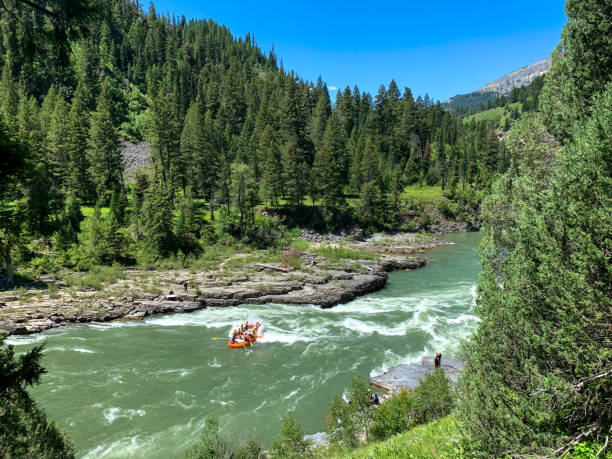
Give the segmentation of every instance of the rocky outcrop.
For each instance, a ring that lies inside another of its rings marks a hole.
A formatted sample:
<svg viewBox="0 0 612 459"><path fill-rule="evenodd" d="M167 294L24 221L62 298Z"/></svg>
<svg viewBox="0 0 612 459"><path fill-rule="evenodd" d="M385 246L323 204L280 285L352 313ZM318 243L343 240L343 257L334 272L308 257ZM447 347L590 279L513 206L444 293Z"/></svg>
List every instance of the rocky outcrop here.
<svg viewBox="0 0 612 459"><path fill-rule="evenodd" d="M244 272L234 273L229 278L224 271L196 273L186 271L172 272L155 272L126 269L124 278L102 290L83 289L77 290L69 288L58 281L59 291L52 295L50 291L33 288L24 291L0 292L0 330L12 334L27 334L74 323L101 322L116 320L141 320L151 315L164 313L189 312L208 307L223 307L241 304L261 304L268 303L291 304L311 304L326 308L353 300L358 297L383 288L388 278L388 271L414 269L426 265L426 259L384 254L378 260L352 260L336 261L333 266L322 257L311 254L301 254L302 268L298 270L278 263L250 263L243 267ZM158 292L146 291L147 287Z"/></svg>
<svg viewBox="0 0 612 459"><path fill-rule="evenodd" d="M390 395L396 394L403 390L411 390L415 388L421 379L434 370L433 360L433 356L423 356L420 363L402 364L393 367L381 375L370 378L370 386L375 389ZM441 367L445 372L452 384L456 384L461 373L464 367L464 363L458 360L446 358L442 357Z"/></svg>

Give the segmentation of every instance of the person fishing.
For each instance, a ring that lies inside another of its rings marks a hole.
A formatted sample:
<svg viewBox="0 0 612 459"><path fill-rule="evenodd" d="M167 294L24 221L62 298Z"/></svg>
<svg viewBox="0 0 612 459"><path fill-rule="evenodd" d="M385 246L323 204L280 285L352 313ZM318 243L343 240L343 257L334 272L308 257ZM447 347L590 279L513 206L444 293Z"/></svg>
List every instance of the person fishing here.
<svg viewBox="0 0 612 459"><path fill-rule="evenodd" d="M436 352L434 356L434 368L437 369L441 368L441 360L442 356L440 352Z"/></svg>

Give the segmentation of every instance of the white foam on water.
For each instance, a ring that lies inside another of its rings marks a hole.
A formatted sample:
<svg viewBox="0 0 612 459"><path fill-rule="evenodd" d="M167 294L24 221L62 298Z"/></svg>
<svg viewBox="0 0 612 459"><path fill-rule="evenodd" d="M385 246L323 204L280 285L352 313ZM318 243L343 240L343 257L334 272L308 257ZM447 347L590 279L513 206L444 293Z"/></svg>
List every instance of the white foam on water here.
<svg viewBox="0 0 612 459"><path fill-rule="evenodd" d="M222 406L224 406L233 405L235 402L231 400L227 401L223 400L218 400L210 399L209 402L214 404L218 404Z"/></svg>
<svg viewBox="0 0 612 459"><path fill-rule="evenodd" d="M176 390L175 393L176 396L175 403L177 405L184 409L191 409L197 406L195 395L179 390Z"/></svg>
<svg viewBox="0 0 612 459"><path fill-rule="evenodd" d="M96 323L84 324L84 326L95 329L101 330L105 330L117 328L132 327L142 326L142 323L139 321L114 321L112 322L102 322Z"/></svg>
<svg viewBox="0 0 612 459"><path fill-rule="evenodd" d="M287 395L282 397L283 400L287 400L292 398L300 391L297 389L292 391Z"/></svg>
<svg viewBox="0 0 612 459"><path fill-rule="evenodd" d="M54 346L45 349L45 352L54 351L64 351L67 349L61 346Z"/></svg>
<svg viewBox="0 0 612 459"><path fill-rule="evenodd" d="M447 323L452 324L468 324L477 322L480 320L477 316L470 314L462 314L455 318L451 318L447 319Z"/></svg>
<svg viewBox="0 0 612 459"><path fill-rule="evenodd" d="M212 368L220 368L223 366L222 364L218 362L216 358L213 358L213 360L208 362L207 363L208 366Z"/></svg>
<svg viewBox="0 0 612 459"><path fill-rule="evenodd" d="M267 400L264 400L263 402L254 409L254 411L257 411L262 408L267 404Z"/></svg>
<svg viewBox="0 0 612 459"><path fill-rule="evenodd" d="M74 348L69 350L74 351L76 351L75 352L92 354L97 353L94 351L89 349L83 348Z"/></svg>
<svg viewBox="0 0 612 459"><path fill-rule="evenodd" d="M130 457L141 457L160 456L160 450L167 449L169 444L176 444L177 446L171 450L175 453L185 448L186 445L184 441L185 437L191 437L192 433L202 428L202 425L194 423L193 418L184 424L173 425L168 429L157 432L151 435L144 435L140 434L132 435L135 432L130 432L130 434L117 440L101 444L84 454L84 458L88 459ZM168 451L169 457L173 456Z"/></svg>
<svg viewBox="0 0 612 459"><path fill-rule="evenodd" d="M15 346L35 344L45 340L47 338L42 334L34 334L32 335L13 335L9 337L5 340L5 343L11 345Z"/></svg>
<svg viewBox="0 0 612 459"><path fill-rule="evenodd" d="M141 409L124 409L117 407L112 407L104 410L103 414L108 424L112 424L116 420L120 418L126 418L130 420L137 416L140 417L144 416L147 413Z"/></svg>

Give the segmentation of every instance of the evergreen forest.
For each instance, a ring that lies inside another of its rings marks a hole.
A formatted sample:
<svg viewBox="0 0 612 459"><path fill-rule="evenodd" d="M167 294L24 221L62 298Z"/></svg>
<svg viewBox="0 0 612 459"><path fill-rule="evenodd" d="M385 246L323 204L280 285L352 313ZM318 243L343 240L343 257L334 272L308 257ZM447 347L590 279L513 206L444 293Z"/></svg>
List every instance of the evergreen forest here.
<svg viewBox="0 0 612 459"><path fill-rule="evenodd" d="M440 218L469 221L484 235L477 255L483 261L474 306L480 320L472 337L460 347L465 369L455 389L438 371L413 391L392 399L368 417L367 383L354 379L348 389L360 404L346 405L339 395L331 402L330 417L344 420L329 431L346 452L359 445L362 430L381 441L429 422L458 440L439 447L447 457L610 457L612 356L610 335L612 319L612 29L610 1L566 0L567 21L548 73L506 95L476 100L452 111L391 81L372 94L346 86L332 101L325 81L306 81L285 67L273 49L264 54L251 33L239 38L212 20L159 15L152 2L145 10L136 0L89 0L57 1L0 0L0 254L3 288L57 270L90 271L101 265L154 267L173 259L184 265L220 245L281 250L305 227L323 232L428 231ZM12 440L0 449L8 457L70 457L75 451L28 395L26 387L40 382L42 346L17 357L10 346L0 349L0 438ZM279 457L306 457L311 451L293 414L288 414L272 451ZM190 457L231 457L209 449L220 445L218 422L205 425L206 440L189 451ZM123 152L133 144L147 145L148 159L135 170L127 169ZM400 437L376 450L387 458L404 452ZM436 192L434 201L415 200L415 189Z"/></svg>
<svg viewBox="0 0 612 459"><path fill-rule="evenodd" d="M416 229L402 218L402 209L418 205L405 197L406 186L436 186L440 197L444 192L443 213L472 220L495 175L506 170L510 158L491 123L477 121L464 122L428 98L414 97L409 88L400 89L393 80L373 96L353 87L340 90L333 102L324 81L307 82L282 66L273 50L266 56L250 35L238 38L211 20L192 20L158 15L152 3L147 12L130 0L99 2L72 22L77 25L64 32L61 43L48 37L61 34L45 13L15 0L1 19L2 41L0 48L0 126L4 148L1 245L4 260L26 265L41 252L61 253L59 265L86 270L93 263L133 263L139 259L153 259L178 253L198 253L224 236L261 246L275 244L278 222L290 227L298 225L336 232L355 225L366 229ZM127 142L150 141L150 165L126 176L121 153ZM419 227L426 230L431 218L425 214Z"/></svg>

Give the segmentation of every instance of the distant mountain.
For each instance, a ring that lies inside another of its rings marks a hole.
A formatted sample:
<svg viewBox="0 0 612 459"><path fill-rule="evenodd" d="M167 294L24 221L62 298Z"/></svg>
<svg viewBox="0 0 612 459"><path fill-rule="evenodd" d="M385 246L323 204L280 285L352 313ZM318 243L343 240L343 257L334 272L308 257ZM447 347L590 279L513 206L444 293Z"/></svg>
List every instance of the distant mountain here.
<svg viewBox="0 0 612 459"><path fill-rule="evenodd" d="M491 82L478 90L477 92L482 93L490 92L498 94L507 94L514 88L520 87L531 83L535 77L545 74L549 69L551 65L551 58L547 57L530 65L523 67Z"/></svg>
<svg viewBox="0 0 612 459"><path fill-rule="evenodd" d="M443 102L443 106L452 111L469 111L475 109L481 105L486 105L489 100L495 99L500 95L509 93L512 89L531 84L534 78L544 74L549 70L551 63L551 58L547 57L532 64L518 69L490 82L478 90L471 93L457 95Z"/></svg>

